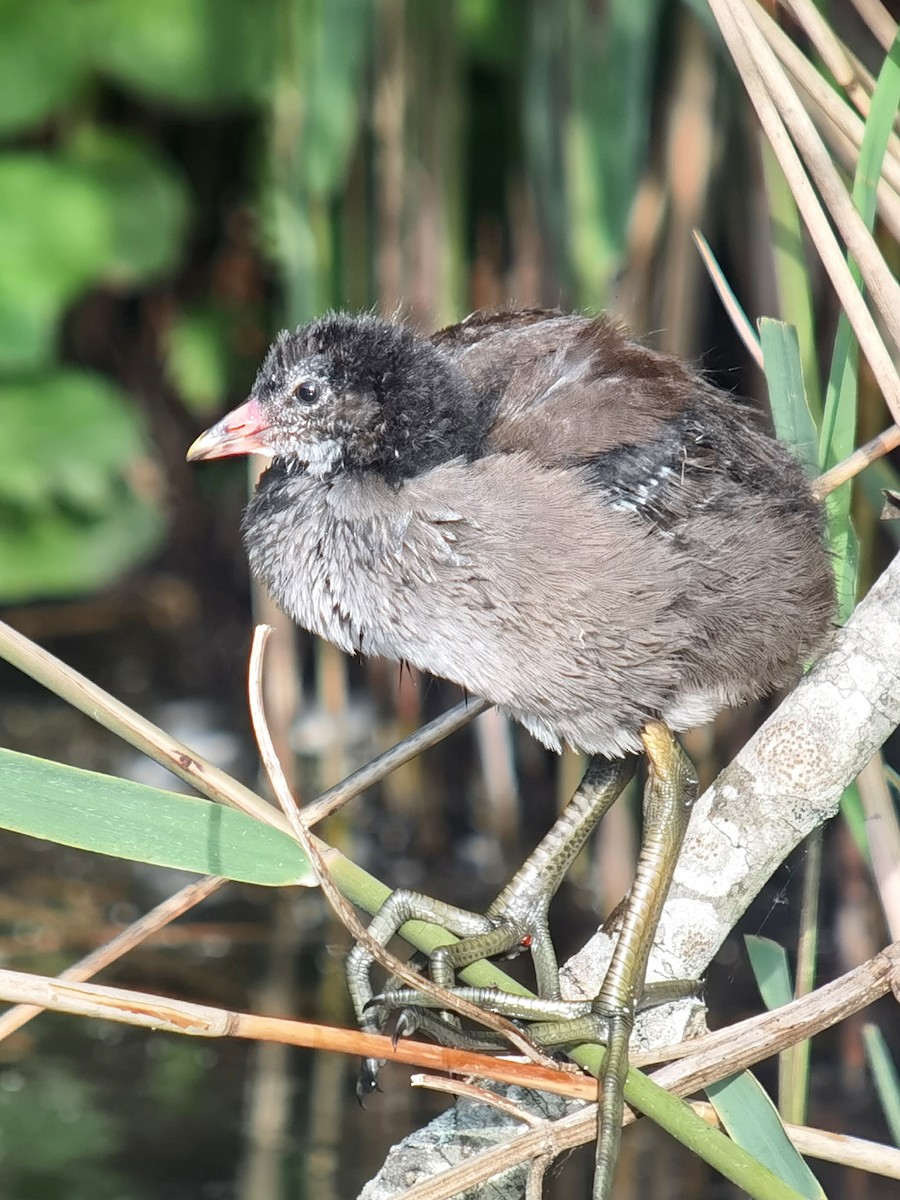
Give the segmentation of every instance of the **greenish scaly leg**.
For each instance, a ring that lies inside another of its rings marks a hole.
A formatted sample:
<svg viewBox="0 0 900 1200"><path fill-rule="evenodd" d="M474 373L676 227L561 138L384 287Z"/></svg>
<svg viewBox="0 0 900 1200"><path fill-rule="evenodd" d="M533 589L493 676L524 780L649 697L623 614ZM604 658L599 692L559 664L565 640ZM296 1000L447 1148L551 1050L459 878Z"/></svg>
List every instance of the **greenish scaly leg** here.
<svg viewBox="0 0 900 1200"><path fill-rule="evenodd" d="M607 1048L599 1083L599 1128L595 1159L594 1200L608 1200L620 1143L624 1103L624 1083L628 1067L628 1050L637 1004L644 987L647 961L684 838L689 814L697 793L697 782L692 765L668 728L658 721L647 724L641 735L649 766L645 805L644 836L633 883L623 915L621 927L609 967L594 1008L609 1017Z"/></svg>
<svg viewBox="0 0 900 1200"><path fill-rule="evenodd" d="M621 927L601 990L593 1002L563 1001L545 993L534 999L511 996L493 989L454 988L461 996L503 1015L529 1020L528 1035L541 1048L570 1046L598 1041L608 1045L599 1080L599 1125L593 1200L605 1200L609 1196L620 1142L630 1038L637 1008L678 998L694 993L696 985L688 981L662 981L645 985L646 966L663 906L674 873L697 788L692 764L665 725L654 721L645 727L642 737L649 768L645 800L645 830L632 888L621 909ZM435 1019L418 1016L418 1026L444 1042L481 1049L497 1048L496 1034L467 1031L443 1036ZM413 990L393 989L374 999L374 1005L389 1008L401 1005L432 1006L428 998ZM509 894L517 898L526 873L545 869L540 853L536 852L491 909L504 908ZM553 860L552 873L564 861L566 870L574 854ZM556 841L556 826L539 850ZM526 892L531 899L540 894L538 889ZM554 873L551 896L559 882Z"/></svg>
<svg viewBox="0 0 900 1200"><path fill-rule="evenodd" d="M622 759L592 761L578 789L542 842L482 916L435 901L418 893L403 890L393 893L370 924L369 933L384 945L406 920L419 919L440 925L461 937L461 941L432 952L428 968L434 981L452 988L458 971L480 959L520 953L523 948L530 949L534 963L539 995L549 999L559 998L558 966L546 919L549 905L568 869L603 815L611 806L637 768L635 756ZM373 958L366 949L356 945L347 958L348 984L358 1021L364 1030L375 1032L380 1028L383 1009L390 1006L390 983L384 1005L372 1004L374 997L369 976ZM378 1061L365 1061L359 1094L366 1094L376 1087ZM403 1017L403 1033L415 1028L414 1014Z"/></svg>
<svg viewBox="0 0 900 1200"><path fill-rule="evenodd" d="M632 761L619 764L596 760L555 826L482 918L448 909L449 914L474 922L491 921L490 933L478 934L446 949L433 972L449 988L456 970L479 958L512 951L533 930L537 939L533 949L540 997L533 1001L484 989L453 989L494 1011L536 1022L527 1031L536 1044L545 1047L600 1041L608 1046L599 1081L599 1128L593 1200L608 1200L620 1142L630 1038L637 1009L645 993L652 1004L690 993L693 986L681 980L645 986L646 967L663 906L674 872L698 786L691 763L665 724L650 721L641 734L649 769L645 800L644 836L631 890L622 908L621 925L605 980L596 999L590 1004L560 1001L555 955L546 930L546 914L550 899L592 829L613 802L635 767ZM428 998L414 991L390 988L380 997L367 996L366 1010L408 1005L429 1006ZM493 1044L491 1034L442 1033L436 1020L418 1017L418 1025L445 1042L485 1048ZM429 909L430 919L439 919L441 905ZM406 1030L415 1028L416 1017L409 1017ZM380 1022L369 1010L368 1020ZM398 927L391 919L391 933Z"/></svg>

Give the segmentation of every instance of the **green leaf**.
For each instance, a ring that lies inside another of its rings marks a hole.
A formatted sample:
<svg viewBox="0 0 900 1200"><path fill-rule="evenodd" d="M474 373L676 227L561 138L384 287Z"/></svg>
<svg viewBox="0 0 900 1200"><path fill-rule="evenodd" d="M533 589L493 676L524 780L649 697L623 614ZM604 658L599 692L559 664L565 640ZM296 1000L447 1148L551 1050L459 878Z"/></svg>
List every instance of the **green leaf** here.
<svg viewBox="0 0 900 1200"><path fill-rule="evenodd" d="M797 330L790 324L763 317L758 323L772 414L777 436L791 448L810 476L815 476L818 466L818 433L807 400Z"/></svg>
<svg viewBox="0 0 900 1200"><path fill-rule="evenodd" d="M107 237L100 281L117 285L130 284L152 278L175 267L180 257L188 217L188 194L184 184L171 165L153 148L136 137L119 134L93 126L85 126L77 132L65 148L63 160L84 173L99 189L107 209Z"/></svg>
<svg viewBox="0 0 900 1200"><path fill-rule="evenodd" d="M793 989L787 955L783 947L772 940L754 935L745 935L745 944L757 984L766 1007L771 1010L789 1003L793 998Z"/></svg>
<svg viewBox="0 0 900 1200"><path fill-rule="evenodd" d="M27 3L22 0L0 0L0 134L14 134L24 131L51 114L72 98L87 73L83 15L78 0L42 0L38 3Z"/></svg>
<svg viewBox="0 0 900 1200"><path fill-rule="evenodd" d="M150 5L129 0L91 0L93 60L98 69L141 95L183 106L206 108L242 105L264 99L270 90L276 41L276 22L281 6L278 0L157 0Z"/></svg>
<svg viewBox="0 0 900 1200"><path fill-rule="evenodd" d="M853 451L856 432L859 347L846 316L843 312L839 320L827 390L820 444L820 467L826 471ZM899 34L884 63L877 82L862 140L853 189L854 202L868 229L873 229L877 203L877 186L888 141L900 100L900 38ZM854 607L857 585L858 543L850 521L852 487L848 481L828 497L829 541L838 580L839 617L845 621ZM861 275L851 257L849 264L857 284L861 287Z"/></svg>
<svg viewBox="0 0 900 1200"><path fill-rule="evenodd" d="M879 1099L895 1146L900 1147L900 1078L881 1030L872 1023L866 1023L863 1028L863 1034L866 1051Z"/></svg>
<svg viewBox="0 0 900 1200"><path fill-rule="evenodd" d="M125 859L269 886L316 882L300 846L291 837L244 814L204 799L186 796L0 748L0 827L57 843Z"/></svg>
<svg viewBox="0 0 900 1200"><path fill-rule="evenodd" d="M825 1194L807 1165L790 1141L776 1109L762 1087L750 1072L745 1071L707 1087L706 1092L725 1128L735 1142L751 1154L787 1184L809 1200L825 1200Z"/></svg>
<svg viewBox="0 0 900 1200"><path fill-rule="evenodd" d="M770 217L774 262L781 314L798 332L803 375L806 383L807 400L816 420L821 420L822 412L821 386L818 366L814 311L810 281L810 272L804 250L802 227L796 203L776 157L768 141L763 139L762 158Z"/></svg>
<svg viewBox="0 0 900 1200"><path fill-rule="evenodd" d="M59 595L98 589L156 548L164 531L164 517L153 489L155 473L136 413L121 392L104 378L87 372L61 371L28 380L0 385L0 419L5 435L0 441L0 599L12 602L42 595Z"/></svg>
<svg viewBox="0 0 900 1200"><path fill-rule="evenodd" d="M0 369L23 371L46 365L52 360L55 328L65 306L96 283L131 284L175 265L182 245L187 209L186 191L168 166L138 141L97 130L84 130L60 153L10 153L0 156L0 362Z"/></svg>

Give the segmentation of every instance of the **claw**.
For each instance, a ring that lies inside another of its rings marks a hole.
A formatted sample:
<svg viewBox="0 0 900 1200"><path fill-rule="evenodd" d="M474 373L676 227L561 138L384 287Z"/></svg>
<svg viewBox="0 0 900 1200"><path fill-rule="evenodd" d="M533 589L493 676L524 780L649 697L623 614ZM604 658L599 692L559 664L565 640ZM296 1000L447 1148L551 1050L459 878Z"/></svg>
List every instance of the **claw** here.
<svg viewBox="0 0 900 1200"><path fill-rule="evenodd" d="M376 1091L382 1092L378 1082L378 1077L383 1061L372 1058L367 1058L362 1061L356 1087L357 1100L361 1108L365 1109L365 1099Z"/></svg>
<svg viewBox="0 0 900 1200"><path fill-rule="evenodd" d="M395 1049L401 1037L409 1037L413 1035L418 1028L419 1023L417 1018L413 1009L405 1008L398 1015L392 1035L392 1044Z"/></svg>

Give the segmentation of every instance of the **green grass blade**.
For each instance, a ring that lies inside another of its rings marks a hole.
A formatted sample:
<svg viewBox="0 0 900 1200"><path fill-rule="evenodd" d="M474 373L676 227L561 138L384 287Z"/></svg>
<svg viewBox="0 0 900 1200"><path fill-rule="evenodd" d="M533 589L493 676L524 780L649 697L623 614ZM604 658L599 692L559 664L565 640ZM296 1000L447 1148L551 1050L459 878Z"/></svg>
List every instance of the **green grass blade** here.
<svg viewBox="0 0 900 1200"><path fill-rule="evenodd" d="M569 55L571 102L563 130L563 150L568 191L565 225L578 305L594 306L605 303L611 282L623 262L632 207L647 153L649 127L646 116L652 92L654 66L661 23L661 0L609 0L599 20L590 5L569 6L572 22ZM539 5L535 9L547 11L542 21L559 22L559 13L553 6Z"/></svg>
<svg viewBox="0 0 900 1200"><path fill-rule="evenodd" d="M793 989L790 970L786 952L782 946L770 939L747 934L744 939L753 972L762 998L767 1008L771 1010L789 1003L793 998Z"/></svg>
<svg viewBox="0 0 900 1200"><path fill-rule="evenodd" d="M762 317L759 322L760 339L773 419L777 436L791 448L810 476L816 475L818 467L818 433L807 398L798 335L795 327L784 322Z"/></svg>
<svg viewBox="0 0 900 1200"><path fill-rule="evenodd" d="M744 940L756 982L765 1005L770 1010L776 1009L790 1002L795 997L787 954L783 947L772 940L747 934ZM785 1050L779 1055L778 1093L780 1110L784 1119L803 1123L808 1082L809 1042L805 1041Z"/></svg>
<svg viewBox="0 0 900 1200"><path fill-rule="evenodd" d="M237 811L212 802L14 752L0 748L0 828L107 855L268 886L316 883L307 859L291 837Z"/></svg>
<svg viewBox="0 0 900 1200"><path fill-rule="evenodd" d="M853 189L854 202L868 228L873 229L877 204L876 192L888 140L900 100L900 38L898 34L879 74L863 136ZM846 317L843 313L839 321L828 384L820 445L820 467L825 471L848 455L854 447L857 415L858 370L859 348ZM850 522L851 486L849 482L832 493L828 500L830 542L836 565L840 619L846 620L855 602L858 547ZM850 259L850 266L858 285L861 281L856 264Z"/></svg>
<svg viewBox="0 0 900 1200"><path fill-rule="evenodd" d="M895 1145L900 1147L900 1077L891 1056L881 1030L873 1024L867 1023L863 1029L864 1042L877 1093L886 1118L891 1137Z"/></svg>
<svg viewBox="0 0 900 1200"><path fill-rule="evenodd" d="M811 1200L824 1200L824 1192L812 1172L790 1141L775 1107L762 1087L750 1072L745 1071L706 1088L707 1094L725 1128L735 1142L750 1153L799 1194Z"/></svg>
<svg viewBox="0 0 900 1200"><path fill-rule="evenodd" d="M804 254L802 229L796 203L768 140L763 139L762 158L771 224L774 262L780 305L780 313L797 331L809 405L817 420L822 416L821 386L819 376L813 305L810 286L810 273Z"/></svg>

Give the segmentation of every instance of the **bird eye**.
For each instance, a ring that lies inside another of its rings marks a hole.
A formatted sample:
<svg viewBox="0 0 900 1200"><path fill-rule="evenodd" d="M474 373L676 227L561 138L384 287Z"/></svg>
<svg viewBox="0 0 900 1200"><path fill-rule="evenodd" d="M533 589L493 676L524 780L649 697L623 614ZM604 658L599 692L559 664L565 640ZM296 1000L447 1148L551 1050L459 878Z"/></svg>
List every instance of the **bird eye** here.
<svg viewBox="0 0 900 1200"><path fill-rule="evenodd" d="M309 404L315 402L319 397L319 388L314 382L308 381L303 381L296 386L293 390L293 396L302 403Z"/></svg>

